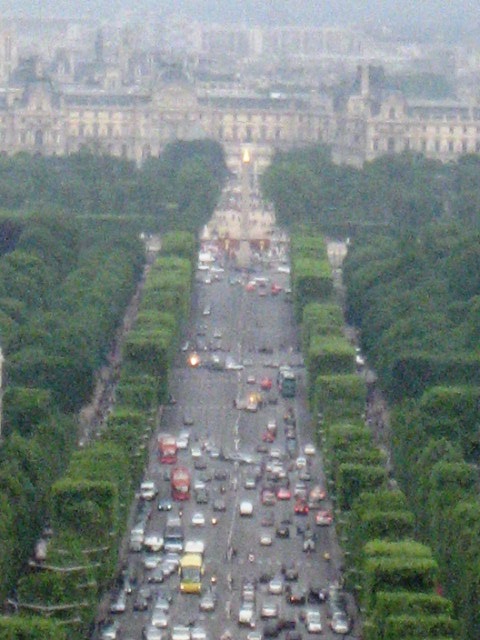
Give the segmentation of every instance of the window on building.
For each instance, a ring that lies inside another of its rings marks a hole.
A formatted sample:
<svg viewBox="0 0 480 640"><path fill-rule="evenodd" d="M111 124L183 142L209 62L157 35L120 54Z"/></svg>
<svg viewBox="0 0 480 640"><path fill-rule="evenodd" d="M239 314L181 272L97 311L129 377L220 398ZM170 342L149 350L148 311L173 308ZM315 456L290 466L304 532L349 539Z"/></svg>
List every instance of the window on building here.
<svg viewBox="0 0 480 640"><path fill-rule="evenodd" d="M221 140L223 140L224 134L224 130L223 126L219 126L218 129L218 138Z"/></svg>
<svg viewBox="0 0 480 640"><path fill-rule="evenodd" d="M395 108L391 107L389 111L389 119L394 120L396 116Z"/></svg>
<svg viewBox="0 0 480 640"><path fill-rule="evenodd" d="M266 141L267 135L267 129L265 125L262 125L260 129L260 134L261 140L262 142Z"/></svg>
<svg viewBox="0 0 480 640"><path fill-rule="evenodd" d="M455 152L454 151L454 143L453 141L449 141L448 144L448 151L451 153Z"/></svg>
<svg viewBox="0 0 480 640"><path fill-rule="evenodd" d="M378 151L379 149L379 141L376 137L372 142L372 147L373 151Z"/></svg>
<svg viewBox="0 0 480 640"><path fill-rule="evenodd" d="M395 140L393 137L389 137L387 141L387 151L390 152L395 152Z"/></svg>
<svg viewBox="0 0 480 640"><path fill-rule="evenodd" d="M462 140L462 153L467 153L468 149L468 143L466 139Z"/></svg>
<svg viewBox="0 0 480 640"><path fill-rule="evenodd" d="M237 139L238 141L238 128L237 126L233 126L232 129L232 139L236 141Z"/></svg>
<svg viewBox="0 0 480 640"><path fill-rule="evenodd" d="M424 152L427 150L427 143L426 139L421 139L421 151Z"/></svg>
<svg viewBox="0 0 480 640"><path fill-rule="evenodd" d="M276 128L275 133L275 140L280 140L281 138L281 130L280 128Z"/></svg>
<svg viewBox="0 0 480 640"><path fill-rule="evenodd" d="M409 151L410 149L410 144L411 146L410 139L408 138L406 138L404 142L404 149L405 151Z"/></svg>
<svg viewBox="0 0 480 640"><path fill-rule="evenodd" d="M252 142L252 128L249 126L247 126L246 129L246 141L248 142Z"/></svg>
<svg viewBox="0 0 480 640"><path fill-rule="evenodd" d="M437 153L440 152L441 146L440 141L441 140L437 139L435 141L435 150Z"/></svg>
<svg viewBox="0 0 480 640"><path fill-rule="evenodd" d="M84 137L85 133L85 128L83 124L80 124L79 127L79 137Z"/></svg>

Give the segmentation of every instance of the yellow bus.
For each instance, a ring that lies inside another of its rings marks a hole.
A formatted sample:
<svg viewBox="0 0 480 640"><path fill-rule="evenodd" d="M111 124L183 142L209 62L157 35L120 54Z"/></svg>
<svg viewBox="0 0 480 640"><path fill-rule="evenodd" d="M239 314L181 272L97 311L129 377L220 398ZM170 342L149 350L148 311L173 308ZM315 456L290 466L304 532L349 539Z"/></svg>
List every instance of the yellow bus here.
<svg viewBox="0 0 480 640"><path fill-rule="evenodd" d="M183 593L193 593L197 594L201 593L202 583L202 577L204 572L203 559L201 554L197 553L187 553L181 557L179 569L180 577L180 591Z"/></svg>

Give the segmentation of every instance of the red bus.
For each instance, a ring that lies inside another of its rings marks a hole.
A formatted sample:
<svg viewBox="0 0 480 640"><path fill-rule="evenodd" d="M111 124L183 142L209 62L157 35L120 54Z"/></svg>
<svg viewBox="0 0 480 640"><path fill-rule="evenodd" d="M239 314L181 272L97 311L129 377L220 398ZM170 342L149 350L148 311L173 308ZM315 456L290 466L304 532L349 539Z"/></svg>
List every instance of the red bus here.
<svg viewBox="0 0 480 640"><path fill-rule="evenodd" d="M160 462L166 464L175 464L177 461L177 446L176 439L173 435L167 434L161 434L158 439L158 454Z"/></svg>
<svg viewBox="0 0 480 640"><path fill-rule="evenodd" d="M189 470L185 467L179 466L172 469L171 476L171 492L173 500L180 501L188 500L190 497L190 483L191 479Z"/></svg>

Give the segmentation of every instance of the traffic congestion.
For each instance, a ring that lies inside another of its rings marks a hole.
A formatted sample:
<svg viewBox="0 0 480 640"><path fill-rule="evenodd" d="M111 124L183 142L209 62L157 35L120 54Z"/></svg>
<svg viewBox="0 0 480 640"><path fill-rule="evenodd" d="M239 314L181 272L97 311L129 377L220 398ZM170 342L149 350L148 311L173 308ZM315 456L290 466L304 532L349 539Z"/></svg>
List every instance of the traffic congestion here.
<svg viewBox="0 0 480 640"><path fill-rule="evenodd" d="M325 637L353 637L355 614L352 602L342 591L342 561L336 539L333 512L305 396L305 372L292 311L288 261L280 248L275 251L274 258L246 272L233 268L214 247L203 247L198 265L191 323L186 329L171 380L171 403L164 407L150 451L149 463L139 489L122 570L109 602L109 613L100 630L101 640L211 640L281 638L296 640L321 634Z"/></svg>

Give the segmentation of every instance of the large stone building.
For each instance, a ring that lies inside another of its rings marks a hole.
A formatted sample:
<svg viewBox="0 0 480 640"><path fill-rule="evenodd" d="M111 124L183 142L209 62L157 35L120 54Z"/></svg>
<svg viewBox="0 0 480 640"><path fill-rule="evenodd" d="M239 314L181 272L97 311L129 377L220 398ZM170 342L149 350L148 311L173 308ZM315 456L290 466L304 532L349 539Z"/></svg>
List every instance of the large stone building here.
<svg viewBox="0 0 480 640"><path fill-rule="evenodd" d="M316 87L295 85L283 90L275 90L275 78L263 77L247 82L232 72L224 82L207 80L217 76L208 73L201 80L198 70L161 60L157 53L137 50L132 32L124 29L119 46L106 51L102 36L96 35L93 59L77 57L72 50L58 49L47 65L32 58L30 65L18 66L17 46L10 30L2 29L0 36L0 154L20 152L63 155L90 146L140 163L149 156L159 154L170 140L211 137L224 145L230 169L238 173L239 145L252 148L254 177L262 173L275 150L321 142L331 145L335 161L358 165L384 154L411 150L446 162L464 153L480 152L480 102L471 97L470 102L407 100L401 93L389 91L371 82L372 68L361 64L356 90L346 99L336 103ZM223 47L254 49L259 55L267 41L273 55L323 55L349 58L363 55L363 41L349 30L308 29L281 27L260 32L240 29L236 36L226 28L204 32Z"/></svg>
<svg viewBox="0 0 480 640"><path fill-rule="evenodd" d="M46 78L30 79L22 86L7 86L0 94L0 153L9 155L19 151L34 153L62 155L77 151L83 146L93 146L111 154L128 158L139 163L150 155L158 155L167 143L173 140L212 137L225 145L228 154L229 147L236 148L231 157L237 157L239 142L255 147L259 165L266 165L274 148L287 148L330 138L331 111L328 101L310 100L282 96L272 97L248 94L225 96L199 94L192 85L182 82L162 82L150 91L129 87L106 89L75 85L59 88Z"/></svg>
<svg viewBox="0 0 480 640"><path fill-rule="evenodd" d="M333 154L336 161L360 166L365 162L386 154L408 151L420 153L427 157L445 162L454 160L464 153L480 153L480 102L462 102L454 100L408 100L400 92L382 92L378 94L370 88L368 67L363 67L360 92L348 98L345 108L336 113L336 133L333 142Z"/></svg>

